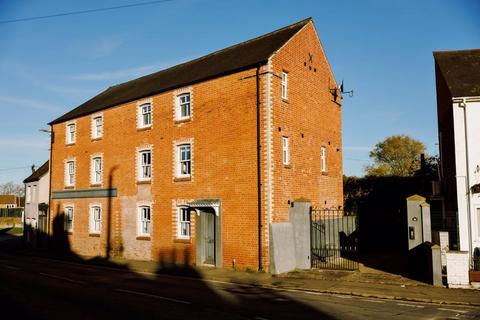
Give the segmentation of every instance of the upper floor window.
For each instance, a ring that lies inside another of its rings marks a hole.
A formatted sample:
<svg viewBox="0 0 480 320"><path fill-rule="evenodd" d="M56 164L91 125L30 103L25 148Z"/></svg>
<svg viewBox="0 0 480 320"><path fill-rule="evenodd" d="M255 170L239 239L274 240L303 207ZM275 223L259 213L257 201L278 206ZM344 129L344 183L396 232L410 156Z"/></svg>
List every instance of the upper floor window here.
<svg viewBox="0 0 480 320"><path fill-rule="evenodd" d="M191 174L191 161L192 163L191 154L191 144L184 144L177 146L178 159L177 166L177 176L182 177L190 176Z"/></svg>
<svg viewBox="0 0 480 320"><path fill-rule="evenodd" d="M75 161L73 160L71 160L66 162L65 175L65 185L68 186L74 186L75 182Z"/></svg>
<svg viewBox="0 0 480 320"><path fill-rule="evenodd" d="M186 93L177 96L177 112L176 110L177 116L177 120L182 120L189 119L191 115L191 95L190 93Z"/></svg>
<svg viewBox="0 0 480 320"><path fill-rule="evenodd" d="M101 231L101 208L99 205L95 205L90 207L90 232L93 233L100 233Z"/></svg>
<svg viewBox="0 0 480 320"><path fill-rule="evenodd" d="M31 201L31 186L27 186L26 195L26 203L30 203Z"/></svg>
<svg viewBox="0 0 480 320"><path fill-rule="evenodd" d="M101 138L103 135L103 116L97 116L93 118L92 119L92 138L95 139Z"/></svg>
<svg viewBox="0 0 480 320"><path fill-rule="evenodd" d="M151 207L146 205L145 205L138 207L138 235L143 236L150 236L151 234Z"/></svg>
<svg viewBox="0 0 480 320"><path fill-rule="evenodd" d="M33 185L32 188L32 195L31 200L32 202L36 202L37 201L36 196L37 198L37 185Z"/></svg>
<svg viewBox="0 0 480 320"><path fill-rule="evenodd" d="M288 99L288 73L286 72L282 72L281 81L281 95L283 99Z"/></svg>
<svg viewBox="0 0 480 320"><path fill-rule="evenodd" d="M178 209L178 238L189 239L190 237L190 212L189 208L183 207L179 208Z"/></svg>
<svg viewBox="0 0 480 320"><path fill-rule="evenodd" d="M152 124L152 108L151 103L146 103L139 106L139 127L141 128L150 127Z"/></svg>
<svg viewBox="0 0 480 320"><path fill-rule="evenodd" d="M70 232L74 231L73 230L73 224L74 210L73 206L67 206L63 209L65 209L64 216L65 227L65 231Z"/></svg>
<svg viewBox="0 0 480 320"><path fill-rule="evenodd" d="M100 184L102 181L102 174L103 168L102 161L102 157L93 157L91 161L91 184Z"/></svg>
<svg viewBox="0 0 480 320"><path fill-rule="evenodd" d="M327 147L323 146L321 148L321 170L322 172L326 172L327 171L326 162L326 148Z"/></svg>
<svg viewBox="0 0 480 320"><path fill-rule="evenodd" d="M151 179L152 171L152 155L151 150L143 150L138 152L138 179L141 180L149 180Z"/></svg>
<svg viewBox="0 0 480 320"><path fill-rule="evenodd" d="M282 161L284 165L286 165L290 164L290 157L289 142L289 138L287 137L282 137Z"/></svg>
<svg viewBox="0 0 480 320"><path fill-rule="evenodd" d="M75 143L76 137L76 124L74 123L68 123L66 127L66 142L67 144L71 144Z"/></svg>

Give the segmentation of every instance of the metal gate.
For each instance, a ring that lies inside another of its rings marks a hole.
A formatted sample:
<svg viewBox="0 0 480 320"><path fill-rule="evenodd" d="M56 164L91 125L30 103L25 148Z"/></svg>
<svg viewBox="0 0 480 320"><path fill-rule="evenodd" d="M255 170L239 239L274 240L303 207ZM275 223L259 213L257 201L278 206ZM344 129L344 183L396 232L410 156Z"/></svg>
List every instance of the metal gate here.
<svg viewBox="0 0 480 320"><path fill-rule="evenodd" d="M358 251L359 244L358 237L358 221L357 214L353 212L346 212L342 210L322 209L312 208L310 216L311 232L311 268L345 270L357 270L359 266L358 259L359 256Z"/></svg>

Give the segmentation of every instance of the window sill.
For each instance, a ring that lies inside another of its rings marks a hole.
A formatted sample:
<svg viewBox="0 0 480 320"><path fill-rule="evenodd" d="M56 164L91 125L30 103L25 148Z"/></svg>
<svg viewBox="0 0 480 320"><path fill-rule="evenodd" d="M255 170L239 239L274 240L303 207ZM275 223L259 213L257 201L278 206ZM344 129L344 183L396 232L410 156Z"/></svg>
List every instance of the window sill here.
<svg viewBox="0 0 480 320"><path fill-rule="evenodd" d="M137 131L144 131L152 129L152 128L151 124L150 126L141 127L137 127Z"/></svg>
<svg viewBox="0 0 480 320"><path fill-rule="evenodd" d="M292 167L292 165L290 164L283 164L283 167L287 169L291 169Z"/></svg>
<svg viewBox="0 0 480 320"><path fill-rule="evenodd" d="M289 104L289 100L285 98L281 98L282 102Z"/></svg>
<svg viewBox="0 0 480 320"><path fill-rule="evenodd" d="M73 231L67 231L66 234L69 235L73 235Z"/></svg>
<svg viewBox="0 0 480 320"><path fill-rule="evenodd" d="M191 181L191 176L186 176L184 177L176 177L172 180L175 182L182 182Z"/></svg>
<svg viewBox="0 0 480 320"><path fill-rule="evenodd" d="M174 238L174 243L180 243L187 244L191 244L191 239L189 238L184 238L186 239L180 238L176 238L175 240Z"/></svg>
<svg viewBox="0 0 480 320"><path fill-rule="evenodd" d="M323 177L324 176L327 176L328 174L328 172L322 172Z"/></svg>
<svg viewBox="0 0 480 320"><path fill-rule="evenodd" d="M100 233L89 233L89 237L100 237Z"/></svg>
<svg viewBox="0 0 480 320"><path fill-rule="evenodd" d="M137 180L136 183L138 185L147 184L151 184L151 180Z"/></svg>
<svg viewBox="0 0 480 320"><path fill-rule="evenodd" d="M176 119L174 122L175 124L179 124L184 123L191 121L191 117L187 117L189 118Z"/></svg>
<svg viewBox="0 0 480 320"><path fill-rule="evenodd" d="M93 137L92 136L91 141L99 141L103 139L103 136L99 137Z"/></svg>
<svg viewBox="0 0 480 320"><path fill-rule="evenodd" d="M64 189L70 189L68 190L73 189L76 187L73 185L69 186L64 186Z"/></svg>
<svg viewBox="0 0 480 320"><path fill-rule="evenodd" d="M138 236L137 235L136 240L145 241L150 241L151 239L151 237L149 236Z"/></svg>
<svg viewBox="0 0 480 320"><path fill-rule="evenodd" d="M66 143L65 146L71 146L75 145L75 142L71 142L73 143Z"/></svg>
<svg viewBox="0 0 480 320"><path fill-rule="evenodd" d="M91 182L90 187L95 188L99 188L99 187L101 188L102 187L102 183L92 183Z"/></svg>

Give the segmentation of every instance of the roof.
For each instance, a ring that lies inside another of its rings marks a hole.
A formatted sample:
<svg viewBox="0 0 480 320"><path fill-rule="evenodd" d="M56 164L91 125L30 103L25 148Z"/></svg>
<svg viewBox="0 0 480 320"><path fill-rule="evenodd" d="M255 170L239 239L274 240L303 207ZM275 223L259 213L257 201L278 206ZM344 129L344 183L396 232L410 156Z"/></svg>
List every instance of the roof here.
<svg viewBox="0 0 480 320"><path fill-rule="evenodd" d="M53 121L50 125L70 120L82 116L94 113L104 109L177 88L240 71L262 64L266 64L270 56L283 46L287 41L313 19L309 18L299 22L250 40L232 46L176 66L111 87L74 109Z"/></svg>
<svg viewBox="0 0 480 320"><path fill-rule="evenodd" d="M46 162L35 171L28 177L23 181L23 183L27 183L37 181L44 175L49 171L49 161L47 160Z"/></svg>
<svg viewBox="0 0 480 320"><path fill-rule="evenodd" d="M433 52L434 58L446 82L452 97L463 97L480 96L480 49L471 49L469 50L443 51Z"/></svg>
<svg viewBox="0 0 480 320"><path fill-rule="evenodd" d="M17 204L17 196L15 195L0 195L0 204Z"/></svg>

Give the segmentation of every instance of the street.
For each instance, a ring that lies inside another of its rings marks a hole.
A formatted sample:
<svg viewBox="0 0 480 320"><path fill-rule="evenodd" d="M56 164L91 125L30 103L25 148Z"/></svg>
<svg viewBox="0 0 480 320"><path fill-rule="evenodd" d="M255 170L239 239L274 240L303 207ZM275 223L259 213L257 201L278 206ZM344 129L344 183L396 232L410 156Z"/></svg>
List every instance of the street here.
<svg viewBox="0 0 480 320"><path fill-rule="evenodd" d="M81 264L44 258L0 253L0 302L3 319L15 318L20 319L107 319L131 317L137 319L204 319L208 318L221 319L383 319L393 318L398 319L480 319L480 308L455 305L440 305L391 300L371 299L346 295L335 295L304 292L297 290L273 289L252 285L241 285L224 281L215 281L198 278L189 278L150 273L137 273L127 270Z"/></svg>

